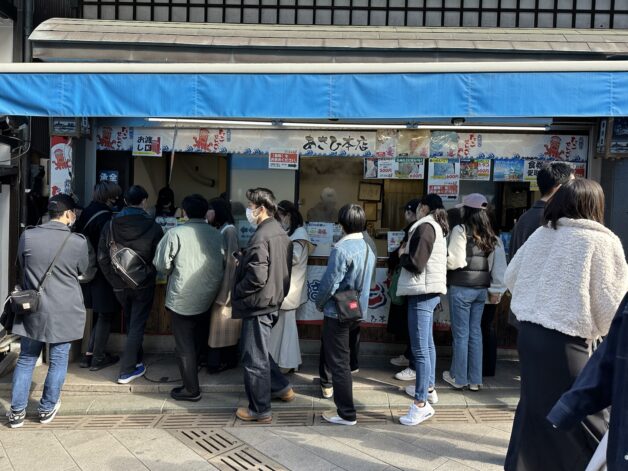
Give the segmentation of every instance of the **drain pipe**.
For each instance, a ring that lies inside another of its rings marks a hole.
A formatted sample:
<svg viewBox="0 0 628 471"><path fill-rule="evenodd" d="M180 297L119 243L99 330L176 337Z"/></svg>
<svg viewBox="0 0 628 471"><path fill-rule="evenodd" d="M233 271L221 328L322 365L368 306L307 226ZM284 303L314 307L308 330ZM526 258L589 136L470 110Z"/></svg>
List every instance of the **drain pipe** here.
<svg viewBox="0 0 628 471"><path fill-rule="evenodd" d="M29 64L32 60L32 47L29 41L29 38L32 32L33 26L34 0L24 0L24 19L23 52L24 62Z"/></svg>

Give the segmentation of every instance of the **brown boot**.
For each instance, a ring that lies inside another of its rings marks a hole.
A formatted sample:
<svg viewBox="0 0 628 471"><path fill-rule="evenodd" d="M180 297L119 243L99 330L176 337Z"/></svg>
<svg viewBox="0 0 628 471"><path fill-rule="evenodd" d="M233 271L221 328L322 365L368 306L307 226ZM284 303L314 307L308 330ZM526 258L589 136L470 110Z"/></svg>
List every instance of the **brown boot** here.
<svg viewBox="0 0 628 471"><path fill-rule="evenodd" d="M283 394L279 396L277 396L277 398L284 402L290 402L296 399L296 395L291 387L290 389Z"/></svg>
<svg viewBox="0 0 628 471"><path fill-rule="evenodd" d="M251 422L255 421L262 424L267 424L272 422L272 416L268 416L260 417L252 415L247 407L242 407L237 409L236 414L239 419L244 421Z"/></svg>

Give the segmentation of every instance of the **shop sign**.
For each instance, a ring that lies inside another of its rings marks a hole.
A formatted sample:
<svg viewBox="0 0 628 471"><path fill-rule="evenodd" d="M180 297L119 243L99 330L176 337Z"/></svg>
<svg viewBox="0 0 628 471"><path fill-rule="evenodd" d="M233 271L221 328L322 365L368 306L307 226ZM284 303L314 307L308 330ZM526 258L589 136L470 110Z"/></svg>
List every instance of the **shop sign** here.
<svg viewBox="0 0 628 471"><path fill-rule="evenodd" d="M61 193L68 194L72 194L72 148L71 144L72 138L57 136L51 137L50 164L50 196L54 196Z"/></svg>
<svg viewBox="0 0 628 471"><path fill-rule="evenodd" d="M177 129L176 151L206 153L224 153L229 152L228 146L231 141L231 130L225 129L219 129L202 128L198 129Z"/></svg>
<svg viewBox="0 0 628 471"><path fill-rule="evenodd" d="M50 136L80 137L81 133L81 120L78 118L73 118L55 117L50 119Z"/></svg>
<svg viewBox="0 0 628 471"><path fill-rule="evenodd" d="M100 126L98 130L96 138L97 150L124 151L130 151L132 147L132 135L129 127L111 126Z"/></svg>
<svg viewBox="0 0 628 471"><path fill-rule="evenodd" d="M425 173L425 159L416 157L397 157L393 158L364 158L364 179L424 179Z"/></svg>
<svg viewBox="0 0 628 471"><path fill-rule="evenodd" d="M460 164L460 180L485 181L490 181L491 173L491 159L461 159Z"/></svg>
<svg viewBox="0 0 628 471"><path fill-rule="evenodd" d="M561 134L502 134L446 132L436 131L431 133L431 140L430 157L437 157L487 159L505 159L509 158L572 161L586 161L588 156L588 136Z"/></svg>
<svg viewBox="0 0 628 471"><path fill-rule="evenodd" d="M310 239L311 243L315 245L315 251L310 255L317 256L327 256L330 254L334 241L334 223L315 222L311 222L306 225L308 235Z"/></svg>
<svg viewBox="0 0 628 471"><path fill-rule="evenodd" d="M459 195L460 167L460 162L458 159L442 158L433 158L429 160L428 181L428 193L434 193L440 196L445 201L454 201L458 199Z"/></svg>
<svg viewBox="0 0 628 471"><path fill-rule="evenodd" d="M387 323L390 306L390 301L388 295L388 288L389 284L387 268L377 268L375 277L376 285L370 290L369 301L369 305L364 323L371 324L382 325ZM317 298L321 280L326 270L326 266L307 266L307 302L298 308L297 313L297 320L310 322L315 321L319 322L323 320L323 313L317 310L315 302Z"/></svg>
<svg viewBox="0 0 628 471"><path fill-rule="evenodd" d="M132 154L134 156L162 157L162 148L161 137L155 134L141 133L136 132L134 135L134 142Z"/></svg>
<svg viewBox="0 0 628 471"><path fill-rule="evenodd" d="M388 253L392 253L396 251L400 247L405 236L405 231L388 231L387 234L387 241Z"/></svg>
<svg viewBox="0 0 628 471"><path fill-rule="evenodd" d="M525 161L522 159L494 159L493 177L493 181L500 182L520 182L524 181L524 171Z"/></svg>
<svg viewBox="0 0 628 471"><path fill-rule="evenodd" d="M534 160L526 160L524 164L523 180L530 182L530 190L535 192L538 187L536 183L537 179L538 171L544 166L544 161Z"/></svg>
<svg viewBox="0 0 628 471"><path fill-rule="evenodd" d="M268 168L271 169L296 170L299 168L299 155L298 151L269 151Z"/></svg>

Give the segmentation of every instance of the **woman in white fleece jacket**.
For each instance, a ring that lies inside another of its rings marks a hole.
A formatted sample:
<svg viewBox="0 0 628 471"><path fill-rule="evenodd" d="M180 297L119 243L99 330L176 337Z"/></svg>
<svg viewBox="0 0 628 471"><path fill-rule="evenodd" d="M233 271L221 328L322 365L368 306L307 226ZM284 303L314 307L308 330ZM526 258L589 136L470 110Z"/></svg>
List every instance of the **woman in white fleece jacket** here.
<svg viewBox="0 0 628 471"><path fill-rule="evenodd" d="M591 417L585 426L564 431L555 430L545 418L563 393L568 391L590 356L592 340L607 334L612 318L628 288L628 270L621 242L612 232L603 226L604 196L601 186L592 180L577 179L564 184L546 206L545 213L546 224L537 230L519 250L506 271L505 282L512 294L511 309L520 322L518 345L521 374L521 397L517 409L505 465L506 471L549 469L559 471L584 470L595 449L588 431L601 438L605 428L601 417Z"/></svg>

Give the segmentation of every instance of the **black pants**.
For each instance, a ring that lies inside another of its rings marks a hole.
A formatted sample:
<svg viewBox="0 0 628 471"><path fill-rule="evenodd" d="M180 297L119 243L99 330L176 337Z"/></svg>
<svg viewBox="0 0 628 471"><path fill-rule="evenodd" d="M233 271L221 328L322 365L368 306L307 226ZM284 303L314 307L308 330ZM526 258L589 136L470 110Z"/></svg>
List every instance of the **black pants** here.
<svg viewBox="0 0 628 471"><path fill-rule="evenodd" d="M497 306L496 304L485 304L481 321L481 325L483 348L483 355L482 376L495 376L497 356L497 339L494 322Z"/></svg>
<svg viewBox="0 0 628 471"><path fill-rule="evenodd" d="M568 430L555 430L545 417L564 393L571 388L576 378L589 359L589 346L585 339L569 336L530 322L520 322L518 346L521 374L521 393L516 412L505 464L506 471L548 470L565 471L581 471L585 469L605 430L603 412L588 417L580 424Z"/></svg>
<svg viewBox="0 0 628 471"><path fill-rule="evenodd" d="M115 295L122 307L124 313L127 336L125 348L121 359L120 374L124 374L132 372L136 369L136 364L143 362L143 349L142 347L146 323L152 307L155 288L155 284L145 288L133 290L134 289L125 289L115 291Z"/></svg>
<svg viewBox="0 0 628 471"><path fill-rule="evenodd" d="M104 358L106 348L111 330L111 324L113 313L101 313L93 312L93 318L94 320L87 351L93 353L95 359L100 359Z"/></svg>
<svg viewBox="0 0 628 471"><path fill-rule="evenodd" d="M175 343L175 352L184 388L192 395L196 395L200 393L197 360L200 349L198 331L200 326L205 322L205 318L209 316L209 312L198 315L181 315L171 311L172 317L172 327Z"/></svg>
<svg viewBox="0 0 628 471"><path fill-rule="evenodd" d="M360 323L354 323L351 327L349 334L350 364L350 372L359 369L360 332ZM327 388L332 386L331 372L327 364L324 349L323 343L321 340L321 347L319 357L319 376L321 384L322 385Z"/></svg>
<svg viewBox="0 0 628 471"><path fill-rule="evenodd" d="M214 370L215 371L224 368L234 368L238 365L239 350L238 345L232 345L234 346L220 347L216 348L208 347L207 366L210 371Z"/></svg>
<svg viewBox="0 0 628 471"><path fill-rule="evenodd" d="M244 371L244 384L249 403L249 409L252 414L258 417L265 417L271 415L271 395L281 395L290 389L290 383L281 372L278 366L268 351L268 345L274 318L278 313L272 313L243 319L241 336L242 354L242 364Z"/></svg>
<svg viewBox="0 0 628 471"><path fill-rule="evenodd" d="M353 400L351 368L351 342L352 334L355 341L357 330L357 338L359 342L359 324L341 323L336 318L324 317L321 351L321 359L318 364L322 387L334 387L334 400L338 414L343 419L352 421L356 419L356 412Z"/></svg>

